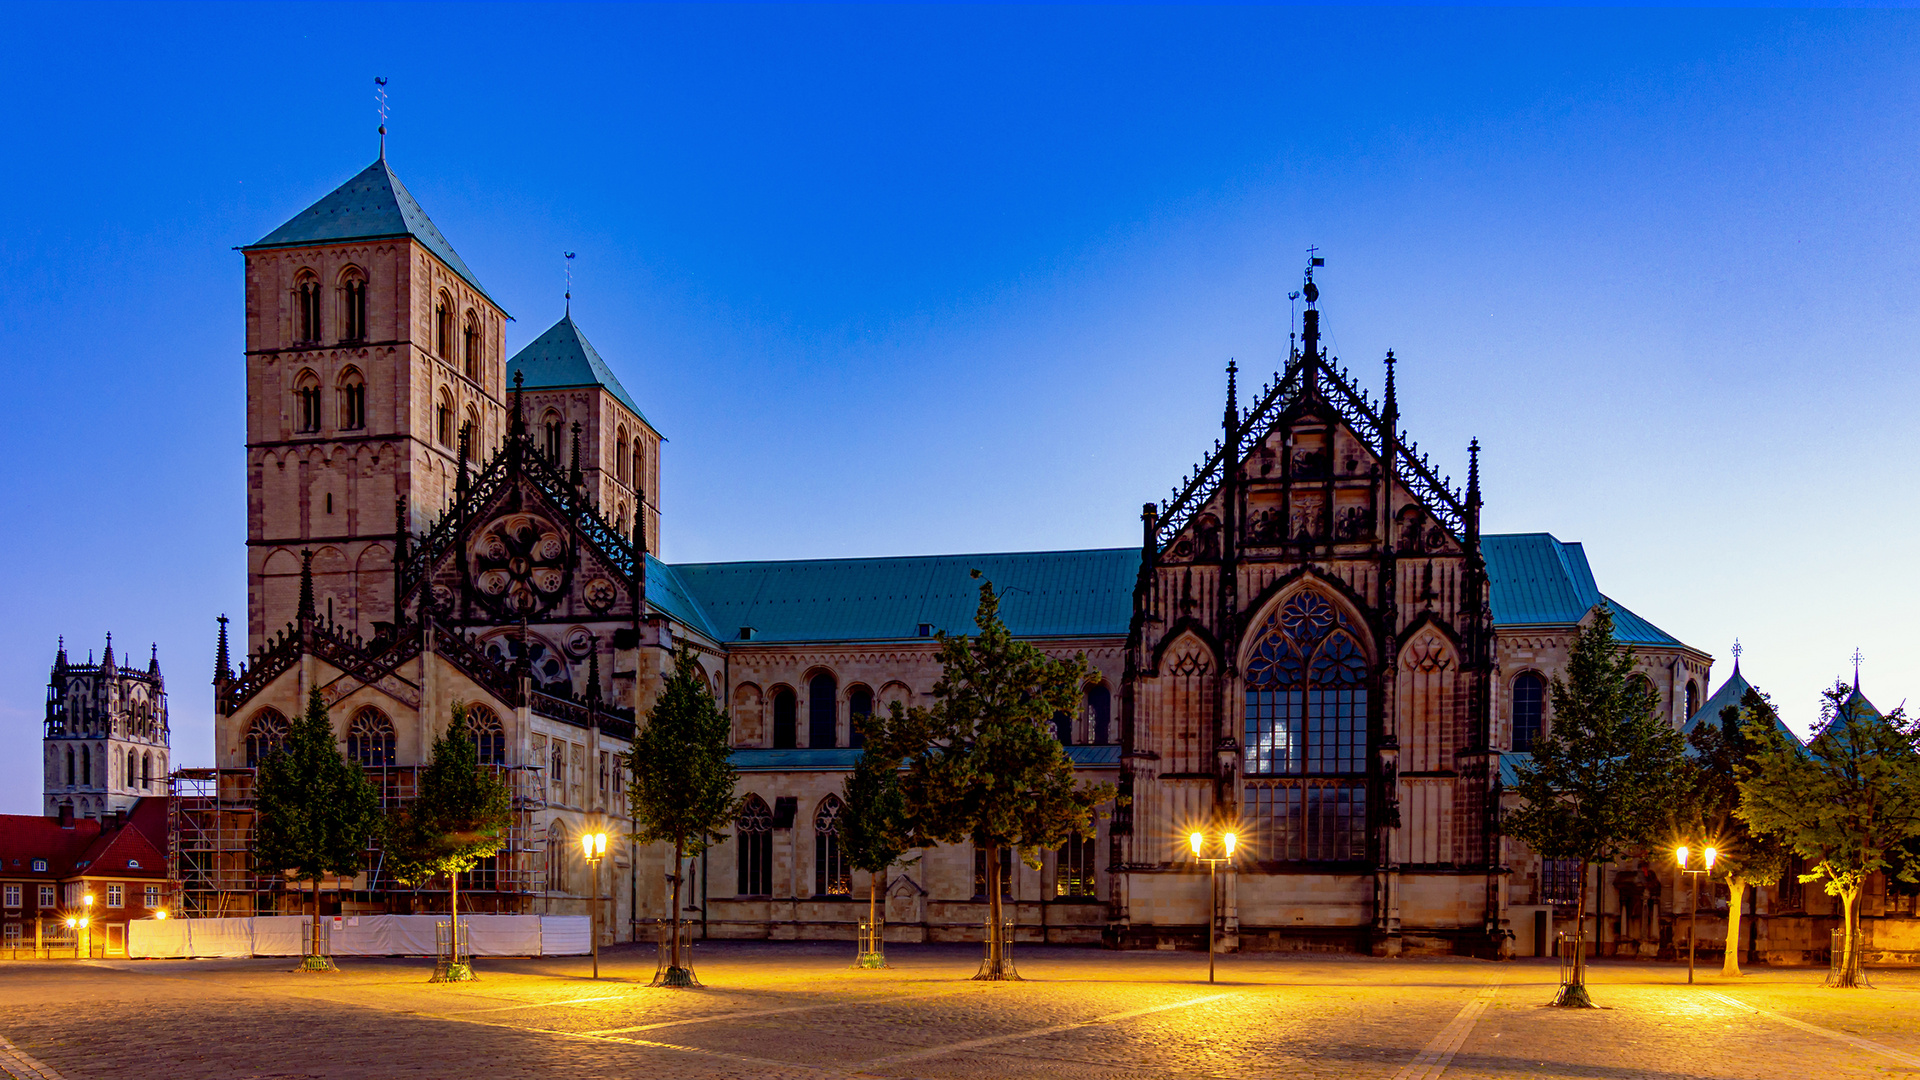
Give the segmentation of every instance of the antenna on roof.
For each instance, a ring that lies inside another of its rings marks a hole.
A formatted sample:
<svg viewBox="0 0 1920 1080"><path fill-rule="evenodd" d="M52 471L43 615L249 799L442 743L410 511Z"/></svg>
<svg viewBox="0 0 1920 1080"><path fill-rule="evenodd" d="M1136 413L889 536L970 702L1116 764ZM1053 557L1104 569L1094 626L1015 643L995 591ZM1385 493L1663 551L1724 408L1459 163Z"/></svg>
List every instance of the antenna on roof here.
<svg viewBox="0 0 1920 1080"><path fill-rule="evenodd" d="M385 151L385 139L387 132L386 124L389 113L388 99L386 87L388 81L386 77L375 77L376 91L375 96L380 123L378 130L380 138L380 160L384 161Z"/></svg>
<svg viewBox="0 0 1920 1080"><path fill-rule="evenodd" d="M572 282L571 271L572 260L576 257L574 252L568 251L563 253L565 259L567 286L565 295L566 313L570 318L571 280Z"/></svg>

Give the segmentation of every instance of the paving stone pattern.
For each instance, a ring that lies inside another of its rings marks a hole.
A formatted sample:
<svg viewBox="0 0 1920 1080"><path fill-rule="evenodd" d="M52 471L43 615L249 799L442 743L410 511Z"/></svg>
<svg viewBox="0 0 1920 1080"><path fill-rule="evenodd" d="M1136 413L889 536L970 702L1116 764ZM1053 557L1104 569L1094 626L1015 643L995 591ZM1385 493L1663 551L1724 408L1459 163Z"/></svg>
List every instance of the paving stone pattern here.
<svg viewBox="0 0 1920 1080"><path fill-rule="evenodd" d="M1810 1080L1920 1075L1920 972L1874 971L1875 991L1824 990L1817 969L1763 969L1737 981L1704 974L1689 988L1683 968L1665 964L1595 963L1592 1011L1547 1008L1558 972L1553 963L1267 955L1221 957L1218 984L1206 984L1204 958L1191 953L1117 953L1086 949L1022 949L1018 959L1025 983L971 983L977 948L897 945L884 972L851 969L851 946L722 942L697 949L702 990L651 989L652 955L623 949L602 955L602 981L590 980L584 959L481 961L479 983L430 985L428 961L350 958L338 975L294 974L286 961L0 962L0 1076L78 1080L517 1077L857 1078L1135 1080L1144 1077L1353 1077L1407 1080L1522 1078Z"/></svg>

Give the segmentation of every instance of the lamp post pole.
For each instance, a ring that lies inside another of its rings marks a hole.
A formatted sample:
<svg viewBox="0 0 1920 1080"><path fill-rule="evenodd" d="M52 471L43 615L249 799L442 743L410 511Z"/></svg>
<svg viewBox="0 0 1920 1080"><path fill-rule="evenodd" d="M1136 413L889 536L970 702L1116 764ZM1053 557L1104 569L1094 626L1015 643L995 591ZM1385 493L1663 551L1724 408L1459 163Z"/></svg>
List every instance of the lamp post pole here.
<svg viewBox="0 0 1920 1080"><path fill-rule="evenodd" d="M1207 942L1209 974L1208 979L1210 984L1215 981L1216 929L1218 918L1217 867L1220 862L1230 861L1237 839L1236 835L1230 831L1209 835L1199 832L1190 833L1189 842L1196 859L1207 862L1209 869L1209 904ZM1213 851L1218 854L1208 856L1207 851Z"/></svg>
<svg viewBox="0 0 1920 1080"><path fill-rule="evenodd" d="M599 946L597 925L598 919L600 894L598 874L598 868L605 854L607 842L607 834L601 830L582 834L583 853L590 867L590 887L592 891L590 903L590 927L593 979L599 979L598 960Z"/></svg>
<svg viewBox="0 0 1920 1080"><path fill-rule="evenodd" d="M1688 982L1691 986L1695 980L1695 926L1697 921L1698 889L1700 878L1709 874L1717 857L1717 849L1708 846L1702 851L1704 866L1698 869L1691 869L1688 865L1691 852L1688 846L1682 845L1675 849L1676 860L1683 874L1691 878L1691 894L1689 914L1688 941Z"/></svg>

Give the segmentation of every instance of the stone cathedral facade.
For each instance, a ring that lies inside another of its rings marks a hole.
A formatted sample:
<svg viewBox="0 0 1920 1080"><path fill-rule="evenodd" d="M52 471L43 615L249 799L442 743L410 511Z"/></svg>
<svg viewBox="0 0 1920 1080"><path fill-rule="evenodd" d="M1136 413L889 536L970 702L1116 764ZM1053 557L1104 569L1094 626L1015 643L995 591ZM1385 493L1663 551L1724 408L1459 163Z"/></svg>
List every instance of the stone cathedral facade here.
<svg viewBox="0 0 1920 1080"><path fill-rule="evenodd" d="M1383 396L1372 398L1322 350L1316 303L1286 369L1241 408L1231 368L1219 442L1167 503L1147 505L1138 548L867 559L713 563L662 562L661 435L569 314L510 354L506 316L382 159L245 250L249 597L242 649L222 631L215 673L219 767L200 778L220 800L244 803L251 769L318 689L345 748L400 802L456 701L473 708L483 757L513 779L517 817L508 848L462 889L482 909L582 912L593 894L614 899L607 936L624 940L665 911L669 855L621 844L594 883L572 838L626 816L620 760L681 643L732 717L742 804L730 839L687 867L689 915L708 937L850 937L869 881L846 866L835 831L841 781L860 752L859 718L894 701L924 702L938 677L934 633L969 631L977 569L1002 591L1009 628L1058 656L1085 655L1096 674L1079 715L1057 717L1054 729L1088 781L1115 781L1126 797L1035 869L1010 859L1005 887L1023 939L1155 946L1205 937L1208 875L1184 842L1194 828L1235 827L1242 852L1224 874L1221 925L1228 947L1497 953L1559 899L1557 873L1499 835L1501 777L1551 719L1545 692L1574 629L1603 601L1580 548L1543 533L1483 536L1476 446L1464 490L1453 488L1402 433L1389 356ZM883 882L892 938L977 940L986 905L980 853L939 847ZM205 910L267 910L299 900L281 884L248 877L225 819L212 814L175 868ZM1676 726L1696 711L1711 660L1613 603L1619 627ZM344 912L433 904L390 881L372 850L365 873L337 882L324 902Z"/></svg>

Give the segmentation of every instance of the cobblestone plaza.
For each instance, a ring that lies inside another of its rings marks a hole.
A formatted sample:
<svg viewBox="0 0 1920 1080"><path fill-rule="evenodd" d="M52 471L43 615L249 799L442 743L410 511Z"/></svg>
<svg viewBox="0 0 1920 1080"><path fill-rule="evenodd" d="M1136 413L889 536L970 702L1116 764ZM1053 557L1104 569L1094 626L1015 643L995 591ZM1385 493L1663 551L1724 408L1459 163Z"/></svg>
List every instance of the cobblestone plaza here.
<svg viewBox="0 0 1920 1080"><path fill-rule="evenodd" d="M337 976L294 975L283 960L10 963L0 967L0 1075L83 1080L154 1078L678 1076L683 1077L1382 1077L1778 1078L1788 1080L1905 1075L1920 1069L1920 972L1874 971L1875 991L1822 990L1820 969L1764 969L1737 980L1703 973L1693 987L1676 964L1595 962L1591 973L1595 1010L1548 1009L1558 972L1549 962L1240 955L1221 957L1217 984L1205 983L1205 958L1190 952L1113 953L1071 948L1025 949L1018 955L1024 983L970 982L977 950L959 946L895 947L887 971L852 970L849 947L726 943L698 947L701 990L650 989L653 956L621 948L602 957L602 980L590 980L586 959L482 962L479 983L432 986L428 961L352 959Z"/></svg>

